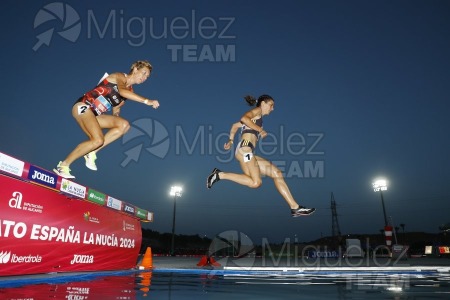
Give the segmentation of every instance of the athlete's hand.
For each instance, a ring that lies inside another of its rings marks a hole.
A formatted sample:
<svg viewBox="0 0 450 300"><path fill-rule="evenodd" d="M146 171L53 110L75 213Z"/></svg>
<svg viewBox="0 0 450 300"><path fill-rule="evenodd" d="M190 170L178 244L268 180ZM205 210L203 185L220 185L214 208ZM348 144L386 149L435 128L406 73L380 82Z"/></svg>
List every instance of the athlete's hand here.
<svg viewBox="0 0 450 300"><path fill-rule="evenodd" d="M156 100L149 100L151 101L149 105L153 106L154 109L157 109L159 106L159 102Z"/></svg>
<svg viewBox="0 0 450 300"><path fill-rule="evenodd" d="M225 150L229 150L231 148L232 142L230 139L228 142L224 144L224 148Z"/></svg>
<svg viewBox="0 0 450 300"><path fill-rule="evenodd" d="M267 136L267 132L264 130L263 130L259 132L259 134L261 138L265 138Z"/></svg>
<svg viewBox="0 0 450 300"><path fill-rule="evenodd" d="M157 108L159 107L159 102L156 100L154 100L146 99L143 103L147 105L151 106L156 109Z"/></svg>

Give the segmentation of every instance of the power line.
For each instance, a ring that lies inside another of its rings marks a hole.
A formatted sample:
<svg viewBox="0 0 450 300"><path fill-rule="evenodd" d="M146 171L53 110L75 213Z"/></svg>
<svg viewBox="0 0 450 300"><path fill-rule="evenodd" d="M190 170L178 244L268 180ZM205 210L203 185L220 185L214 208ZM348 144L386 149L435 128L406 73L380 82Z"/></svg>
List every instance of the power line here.
<svg viewBox="0 0 450 300"><path fill-rule="evenodd" d="M335 201L333 191L331 194L331 202L332 220L332 236L335 238L340 239L341 235L340 227L339 225L337 212L336 207L336 203Z"/></svg>

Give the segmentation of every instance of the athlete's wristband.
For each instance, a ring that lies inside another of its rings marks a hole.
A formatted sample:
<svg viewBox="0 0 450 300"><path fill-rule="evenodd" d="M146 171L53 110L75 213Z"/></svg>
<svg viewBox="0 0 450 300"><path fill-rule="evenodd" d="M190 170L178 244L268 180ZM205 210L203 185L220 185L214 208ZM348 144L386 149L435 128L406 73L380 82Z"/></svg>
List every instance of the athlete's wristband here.
<svg viewBox="0 0 450 300"><path fill-rule="evenodd" d="M232 144L234 144L234 141L231 139L230 138L228 142Z"/></svg>
<svg viewBox="0 0 450 300"><path fill-rule="evenodd" d="M148 99L146 99L142 102L147 105L148 103Z"/></svg>

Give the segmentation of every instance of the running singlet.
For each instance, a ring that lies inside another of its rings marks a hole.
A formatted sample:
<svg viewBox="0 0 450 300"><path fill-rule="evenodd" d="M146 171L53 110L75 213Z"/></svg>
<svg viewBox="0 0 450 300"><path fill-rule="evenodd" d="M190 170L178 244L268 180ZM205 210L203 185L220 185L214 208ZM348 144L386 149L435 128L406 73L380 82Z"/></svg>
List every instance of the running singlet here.
<svg viewBox="0 0 450 300"><path fill-rule="evenodd" d="M241 134L247 133L251 133L255 135L257 137L259 137L259 132L255 130L250 128L241 122L242 123ZM260 119L252 120L253 122L254 123L262 128L263 122L262 117L258 118Z"/></svg>
<svg viewBox="0 0 450 300"><path fill-rule="evenodd" d="M93 89L83 95L77 102L82 102L87 104L96 116L100 115L106 112L111 110L111 108L116 106L126 100L119 93L117 84L111 83L104 79ZM129 89L132 90L132 88Z"/></svg>

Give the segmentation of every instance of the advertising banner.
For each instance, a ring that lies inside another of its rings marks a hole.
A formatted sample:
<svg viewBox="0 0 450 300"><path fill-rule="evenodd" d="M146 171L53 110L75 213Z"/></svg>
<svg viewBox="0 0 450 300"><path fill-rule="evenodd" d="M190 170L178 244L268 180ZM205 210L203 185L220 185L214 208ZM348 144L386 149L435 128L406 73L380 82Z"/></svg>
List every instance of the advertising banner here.
<svg viewBox="0 0 450 300"><path fill-rule="evenodd" d="M134 290L135 284L145 281L133 274L127 275L92 278L84 273L82 277L83 281L76 281L76 277L62 278L55 277L53 281L50 278L47 282L42 279L45 284L34 284L31 288L30 286L18 287L11 287L1 288L0 296L2 300L38 300L61 299L69 300L106 299L122 299L127 300L142 299L138 297L145 295L144 291ZM151 282L148 282L147 288L148 290ZM89 280L84 279L89 277Z"/></svg>
<svg viewBox="0 0 450 300"><path fill-rule="evenodd" d="M58 272L113 270L129 269L135 267L141 244L141 227L139 219L108 207L98 205L98 195L92 198L92 202L81 199L72 198L40 185L53 188L55 181L52 176L39 169L34 169L29 174L30 179L39 181L39 185L29 183L0 174L0 276ZM87 193L86 188L65 180L61 189L68 194L78 195L82 197Z"/></svg>

